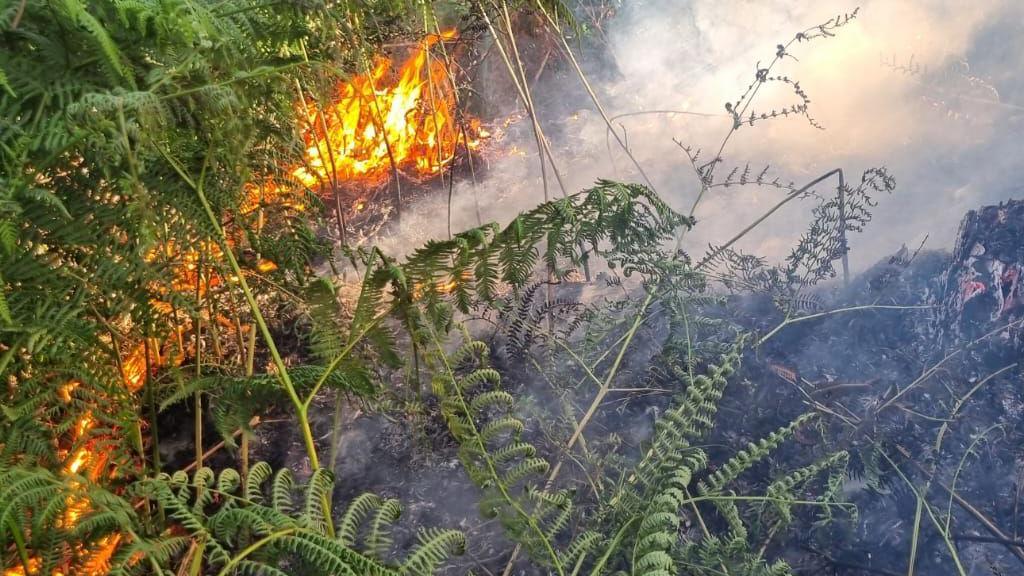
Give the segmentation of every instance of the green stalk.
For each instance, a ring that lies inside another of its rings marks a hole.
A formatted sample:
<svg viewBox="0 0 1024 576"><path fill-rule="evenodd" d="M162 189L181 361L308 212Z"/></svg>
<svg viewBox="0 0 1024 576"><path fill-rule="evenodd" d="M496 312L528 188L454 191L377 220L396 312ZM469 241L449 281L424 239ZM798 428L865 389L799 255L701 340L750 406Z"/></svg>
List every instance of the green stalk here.
<svg viewBox="0 0 1024 576"><path fill-rule="evenodd" d="M245 368L245 372L246 376L251 377L254 373L255 350L256 338L256 331L255 327L250 327L248 338L246 345Z"/></svg>
<svg viewBox="0 0 1024 576"><path fill-rule="evenodd" d="M607 394L629 347L644 319L646 310L654 300L657 289L652 287L637 313L633 323L627 333L612 366L596 394L587 411L579 422L566 445L566 452L570 451L582 435L583 431ZM561 467L561 461L558 462L546 482L546 486L550 486L557 477Z"/></svg>
<svg viewBox="0 0 1024 576"><path fill-rule="evenodd" d="M156 147L189 186L195 190L210 224L214 230L216 239L228 261L231 270L238 279L239 284L251 312L270 353L276 370L276 374L290 400L295 407L307 454L310 460L311 467L315 470L319 469L320 465L308 417L307 405L301 400L288 373L287 368L277 348L266 321L238 263L227 242L227 238L205 194L202 181L197 184L186 174L178 162L171 157L161 146Z"/></svg>
<svg viewBox="0 0 1024 576"><path fill-rule="evenodd" d="M786 327L797 323L842 313L867 310L906 310L931 309L935 306L925 305L898 306L890 305L861 305L857 306L836 309L818 313L792 318L787 318L755 343L753 347L756 349L779 332Z"/></svg>
<svg viewBox="0 0 1024 576"><path fill-rule="evenodd" d="M627 532L640 518L638 517L633 517L622 526L606 549L605 552L590 572L591 576L600 576L603 574L602 570L617 549L624 538Z"/></svg>
<svg viewBox="0 0 1024 576"><path fill-rule="evenodd" d="M259 307L240 267L227 241L226 236L206 197L201 183L194 187L212 226L216 233L217 238L233 272L238 279L239 284L271 355L278 378L295 408L311 468L315 471L321 468L308 416L308 404L300 399ZM325 517L328 535L333 538L334 532L332 516L329 512ZM331 507L325 495L324 510L330 511Z"/></svg>
<svg viewBox="0 0 1024 576"><path fill-rule="evenodd" d="M526 512L517 500L512 497L507 486L502 483L496 466L481 438L479 432L468 403L462 393L462 389L457 385L452 385L452 391L458 401L460 412L471 432L472 439L483 458L484 463L490 476L497 480L494 485L501 495L503 500L524 520L530 531L534 533L543 545L552 563L559 576L564 576L564 569L559 560L558 554L554 550L549 539L537 522L536 518ZM454 369L450 365L442 343L432 326L428 324L433 342L437 349L445 370L453 383L457 380ZM509 563L514 561L515 553Z"/></svg>
<svg viewBox="0 0 1024 576"><path fill-rule="evenodd" d="M10 363L14 356L21 347L24 337L17 338L3 354L0 358L0 374L4 373L8 364Z"/></svg>
<svg viewBox="0 0 1024 576"><path fill-rule="evenodd" d="M923 496L919 496L917 500L912 535L910 555L908 565L907 576L914 576L916 557L917 555L924 500Z"/></svg>
<svg viewBox="0 0 1024 576"><path fill-rule="evenodd" d="M1015 362L996 371L990 374L977 383L970 391L961 398L957 400L947 420L940 427L935 444L935 454L940 455L944 437L949 427L949 423L955 421L961 409L977 391L994 378L1007 371L1016 367L1019 364Z"/></svg>
<svg viewBox="0 0 1024 576"><path fill-rule="evenodd" d="M918 500L919 514L922 508L926 512L934 527L940 534L954 562L957 572L961 576L966 576L967 573L959 558L956 547L953 543L949 534L935 516L931 507L925 499L925 494L919 491L886 452L880 449L879 451L882 456L887 462L896 472L913 493ZM909 569L913 569L912 563Z"/></svg>
<svg viewBox="0 0 1024 576"><path fill-rule="evenodd" d="M188 576L200 576L202 570L205 546L206 540L197 542L188 570Z"/></svg>
<svg viewBox="0 0 1024 576"><path fill-rule="evenodd" d="M951 533L952 511L957 485L961 472L964 470L968 457L974 454L975 449L982 441L987 440L988 435L992 430L1004 428L1002 424L994 424L977 435L961 457L948 489L949 497L945 518L945 529L946 533ZM1015 535L1012 540L1018 540ZM940 453L936 450L936 454Z"/></svg>
<svg viewBox="0 0 1024 576"><path fill-rule="evenodd" d="M679 297L679 303L682 314L686 339L687 349L687 369L689 380L692 383L694 379L693 364L689 360L693 355L693 346L686 303ZM711 533L696 503L691 502L691 507L705 538L711 538ZM718 564L725 576L732 576L723 561ZM693 498L688 488L684 488L683 491L686 498L691 499Z"/></svg>
<svg viewBox="0 0 1024 576"><path fill-rule="evenodd" d="M372 330L392 313L394 306L379 315L366 324L363 330L352 336L350 341L341 351L325 368L324 372L320 377L304 401L301 401L302 407L307 408L330 376L358 343Z"/></svg>
<svg viewBox="0 0 1024 576"><path fill-rule="evenodd" d="M839 188L844 187L844 177L841 169L834 169L813 180L801 188L791 192L753 222L700 261L695 267L696 270L702 268L766 220L779 209L789 202L801 196L810 190L817 184L829 178L833 175L838 175ZM687 216L693 219L697 205L708 186L702 185L701 192ZM681 249L683 233L688 229L684 228L677 240L676 248Z"/></svg>
<svg viewBox="0 0 1024 576"><path fill-rule="evenodd" d="M247 481L249 469L249 460L250 442L249 435L244 429L242 432L240 448L240 459L241 475L243 483ZM251 378L254 373L254 362L256 335L255 327L250 327L247 344L245 361L245 374L246 378Z"/></svg>
<svg viewBox="0 0 1024 576"><path fill-rule="evenodd" d="M290 535L300 530L294 527L281 530L270 534L248 546L237 555L231 558L231 560L219 571L217 576L226 576L231 573L234 567L240 562L250 555L254 553L264 546L276 540Z"/></svg>
<svg viewBox="0 0 1024 576"><path fill-rule="evenodd" d="M30 566L30 562L23 534L15 520L14 516L7 516L7 523L13 536L19 557L26 575L31 574Z"/></svg>
<svg viewBox="0 0 1024 576"><path fill-rule="evenodd" d="M610 370L598 390L589 408L577 425L565 448L567 454L582 437L582 432L596 412L601 403L608 392L629 346L637 331L646 319L645 313L655 297L657 290L656 286L650 290L636 315L630 328L621 340L622 344ZM560 473L564 458L560 458L553 468L545 484L545 488L551 487ZM507 576L511 574L512 569L521 549L521 545L517 545L507 563L503 572L503 576ZM597 381L592 372L587 368L588 375Z"/></svg>

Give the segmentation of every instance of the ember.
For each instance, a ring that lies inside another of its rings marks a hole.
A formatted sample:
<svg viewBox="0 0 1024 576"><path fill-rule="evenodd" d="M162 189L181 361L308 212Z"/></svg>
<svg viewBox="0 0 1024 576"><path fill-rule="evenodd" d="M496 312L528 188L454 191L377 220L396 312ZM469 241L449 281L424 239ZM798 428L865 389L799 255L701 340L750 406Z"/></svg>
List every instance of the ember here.
<svg viewBox="0 0 1024 576"><path fill-rule="evenodd" d="M949 327L958 336L970 339L1003 324L1013 323L1019 320L1024 297L1020 279L1023 268L1021 236L1024 231L1024 203L1012 200L1003 204L985 207L968 213L961 225L960 235L954 255L954 262L947 274L947 296L944 302L943 325ZM1020 330L1011 330L1011 336L1017 335Z"/></svg>

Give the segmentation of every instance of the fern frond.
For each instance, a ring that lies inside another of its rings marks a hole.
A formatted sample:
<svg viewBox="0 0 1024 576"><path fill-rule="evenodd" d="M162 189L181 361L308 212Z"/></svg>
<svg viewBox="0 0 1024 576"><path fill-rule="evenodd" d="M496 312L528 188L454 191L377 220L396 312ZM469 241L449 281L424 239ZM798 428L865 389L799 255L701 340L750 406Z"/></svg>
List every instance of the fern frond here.
<svg viewBox="0 0 1024 576"><path fill-rule="evenodd" d="M464 553L466 544L465 536L460 532L452 530L427 529L421 532L418 537L419 543L416 549L405 559L400 568L400 574L406 575L427 576L433 574L439 565L453 555L460 555Z"/></svg>

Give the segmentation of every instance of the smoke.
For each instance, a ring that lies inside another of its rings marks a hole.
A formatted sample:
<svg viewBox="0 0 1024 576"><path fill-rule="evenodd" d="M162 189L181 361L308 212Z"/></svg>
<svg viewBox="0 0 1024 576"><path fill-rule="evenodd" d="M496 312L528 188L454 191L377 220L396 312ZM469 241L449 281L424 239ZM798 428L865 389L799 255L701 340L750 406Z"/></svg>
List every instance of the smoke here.
<svg viewBox="0 0 1024 576"><path fill-rule="evenodd" d="M855 183L866 168L885 165L897 179L895 195L881 198L868 232L851 239L853 265L861 268L906 244L913 249L928 236L928 248L951 246L960 217L969 209L1021 194L1017 180L1024 163L1013 151L1024 108L1024 10L1011 0L977 0L968 9L958 0L907 2L875 0L862 4L857 18L830 37L792 44L789 56L771 72L797 80L810 99L810 113L823 130L794 115L742 127L728 142L718 174L750 164L755 174L770 163L769 177L801 185L834 168L842 168L848 181ZM659 192L679 210L689 211L700 186L678 142L700 149L705 160L712 158L732 124L723 104L737 100L753 80L758 63L767 64L796 33L856 8L852 3L723 0L635 0L624 5L604 30L616 70L609 70L608 58L582 62L608 113ZM553 143L555 164L570 194L602 178L642 181L571 73L549 74L534 90L561 100L540 114ZM539 165L528 121L523 121L502 145L515 145L516 153L500 152L480 167L481 179L475 186L467 180L458 181L453 189L452 231L477 225L477 217L504 222L545 199ZM708 243L725 241L782 199L784 191L747 186L714 189L697 208L698 227L686 238L686 249L698 255ZM740 244L745 249L777 259L783 257L808 224L811 202L788 204ZM435 195L403 213L403 233L389 241L396 251L447 234L447 196ZM754 110L767 112L801 102L788 86L769 84L754 103ZM547 197L559 197L562 193L549 165ZM818 192L830 193L830 186L823 183ZM668 109L687 113L649 113Z"/></svg>
<svg viewBox="0 0 1024 576"><path fill-rule="evenodd" d="M949 246L963 212L981 203L1004 199L1010 194L1020 162L1006 147L1020 120L1020 88L1021 54L1006 45L1020 45L1022 28L1004 24L1020 21L1021 10L1012 3L982 0L966 10L962 2L866 2L855 19L834 36L792 45L790 57L772 72L798 80L811 99L810 113L826 130L820 130L799 118L773 120L740 129L724 152L724 170L750 162L756 170L771 163L770 173L799 185L833 168L843 168L848 181L870 166L887 165L899 182L895 197L882 199L869 234L852 240L855 262L866 264L905 243L914 245L928 235L930 247ZM758 62L765 64L773 58L776 44L784 44L797 32L855 8L849 3L733 2L700 1L688 3L661 0L630 3L616 21L610 36L624 80L608 89L619 109L675 109L719 113L727 101L735 101L751 82ZM729 126L730 119L659 115L625 125L647 166L667 157L684 160L674 148L673 138L705 150L706 159L713 155ZM772 206L782 193L746 187L714 193L696 212L701 222L693 240L721 241ZM746 247L763 254L780 257L807 223L807 206L793 206L773 217L746 242ZM696 185L692 174L662 169L657 185L690 204ZM781 85L759 97L753 108L763 111L800 102Z"/></svg>

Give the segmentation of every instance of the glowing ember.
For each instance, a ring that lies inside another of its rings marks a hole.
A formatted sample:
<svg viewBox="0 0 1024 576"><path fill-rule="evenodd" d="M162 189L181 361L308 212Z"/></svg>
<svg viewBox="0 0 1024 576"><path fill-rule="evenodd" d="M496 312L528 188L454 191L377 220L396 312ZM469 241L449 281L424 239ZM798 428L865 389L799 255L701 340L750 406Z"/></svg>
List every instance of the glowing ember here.
<svg viewBox="0 0 1024 576"><path fill-rule="evenodd" d="M474 150L482 139L490 136L476 119L466 119L462 127L457 122L455 86L442 60L431 57L430 51L437 43L457 38L455 30L427 37L420 46L396 72L389 59L378 56L370 73L339 84L337 99L321 112L311 107L305 111L307 151L302 165L288 171L307 188L318 188L326 183L359 180L372 183L388 176L393 169L425 176L436 174L452 161L459 144ZM168 285L151 286L159 297L151 301L152 307L170 316L174 311L169 299L172 293L198 294L200 299L224 280L238 281L232 277L222 278L211 264L223 256L219 245L202 241L193 246L183 246L171 241L156 246L146 254L147 263L170 266L173 274ZM189 317L180 318L173 314L177 332L162 345L155 339L150 341L148 362L145 343L137 343L122 360L122 385L133 394L146 382L146 370L182 362L185 354L181 333L192 328ZM111 471L112 464L91 435L97 422L91 413L84 414L69 435L71 449L62 451L64 475L85 477L92 482ZM264 206L303 212L306 208L305 192L267 179L246 185L241 215L258 214L255 226L262 227ZM76 551L81 563L54 571L50 576L64 576L65 572L100 576L109 570L109 562L125 536L114 533ZM72 527L90 508L85 498L70 497L60 523ZM60 397L69 404L80 382L72 379L59 387ZM253 267L260 274L277 270L277 263L260 257ZM453 278L433 285L435 292L446 295L457 286ZM23 566L6 568L2 576L24 576ZM38 558L30 558L28 569L34 575L41 564ZM235 325L219 316L212 318L229 330ZM176 353L166 350L175 340L179 343ZM69 479L73 489L79 487L79 480ZM355 207L356 211L366 208L361 200ZM234 243L229 230L228 246Z"/></svg>
<svg viewBox="0 0 1024 576"><path fill-rule="evenodd" d="M182 246L171 241L152 248L146 255L146 261L154 265L165 265L171 267L172 277L168 286L153 285L153 292L162 298L151 300L151 306L169 316L173 311L170 301L171 293L198 294L201 298L222 282L214 264L223 256L219 245L212 242L199 242L194 246ZM191 329L191 319L187 316L181 318L175 317L176 332L162 344L156 339L150 339L148 350L150 355L147 362L147 347L144 341L133 346L121 360L121 383L128 392L135 393L145 384L147 367L152 370L163 366L180 364L185 358L180 336L183 331ZM95 483L103 475L116 473L107 453L96 447L101 438L90 437L97 422L92 413L87 412L77 422L69 435L70 444L74 449L64 451L64 474L68 476L82 476ZM110 560L122 542L123 534L111 534L75 551L78 562L65 566L66 571L56 570L49 575L79 574L89 576L101 576L108 573ZM305 208L298 196L273 186L247 187L247 201L242 213L252 212L258 207L283 207L300 211ZM73 526L91 509L87 499L70 496L60 523L65 526ZM58 392L63 401L70 403L81 381L70 380L59 387ZM254 266L259 273L267 273L278 269L273 261L262 258ZM2 576L25 576L24 567L16 566L4 571ZM218 314L214 319L227 329L234 329L234 324ZM30 558L29 568L34 576L40 563L38 558ZM82 487L78 479L70 478L69 485L74 489Z"/></svg>
<svg viewBox="0 0 1024 576"><path fill-rule="evenodd" d="M273 206L286 208L300 212L306 211L306 200L302 191L293 187L281 186L272 179L266 178L256 183L246 183L245 188L245 197L240 208L241 214L249 214L261 207Z"/></svg>
<svg viewBox="0 0 1024 576"><path fill-rule="evenodd" d="M293 175L306 186L315 187L330 182L342 182L355 179L374 181L387 176L393 168L426 176L439 172L454 156L463 129L457 124L455 88L443 61L430 58L430 48L439 42L456 38L456 32L451 30L439 35L430 35L394 75L390 59L378 57L371 72L340 84L336 100L320 113L311 106L307 113L306 157L304 165L294 170ZM465 126L469 149L475 147L481 134L478 120L468 120Z"/></svg>

